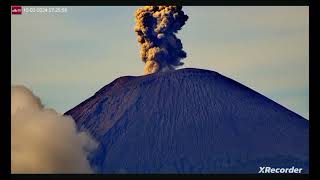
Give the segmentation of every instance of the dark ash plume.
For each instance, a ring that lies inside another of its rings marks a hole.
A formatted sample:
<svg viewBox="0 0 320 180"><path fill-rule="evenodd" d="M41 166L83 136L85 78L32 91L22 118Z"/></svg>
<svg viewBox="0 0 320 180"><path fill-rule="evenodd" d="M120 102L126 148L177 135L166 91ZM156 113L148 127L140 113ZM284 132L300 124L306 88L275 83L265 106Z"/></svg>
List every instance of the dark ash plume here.
<svg viewBox="0 0 320 180"><path fill-rule="evenodd" d="M144 6L143 8L139 8L135 13L136 21L135 31L138 36L138 41L141 45L141 49L140 54L142 59L145 64L144 73L147 74L154 73L160 71L172 70L176 68L175 67L183 65L182 59L186 57L186 52L182 50L183 47L180 39L177 38L175 34L180 30L187 20L188 16L184 14L182 10L182 6Z"/></svg>

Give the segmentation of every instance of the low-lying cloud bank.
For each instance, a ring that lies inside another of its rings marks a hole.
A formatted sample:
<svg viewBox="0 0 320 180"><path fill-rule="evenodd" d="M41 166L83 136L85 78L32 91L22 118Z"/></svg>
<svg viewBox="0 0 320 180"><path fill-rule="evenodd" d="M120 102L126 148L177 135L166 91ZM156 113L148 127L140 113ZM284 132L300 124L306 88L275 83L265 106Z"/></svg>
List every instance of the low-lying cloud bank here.
<svg viewBox="0 0 320 180"><path fill-rule="evenodd" d="M12 86L11 89L11 172L14 173L94 173L93 169L90 166L87 156L91 152L97 147L97 143L85 132L78 132L74 120L69 116L65 116L52 109L46 108L42 105L41 100L33 94L30 90L23 86Z"/></svg>

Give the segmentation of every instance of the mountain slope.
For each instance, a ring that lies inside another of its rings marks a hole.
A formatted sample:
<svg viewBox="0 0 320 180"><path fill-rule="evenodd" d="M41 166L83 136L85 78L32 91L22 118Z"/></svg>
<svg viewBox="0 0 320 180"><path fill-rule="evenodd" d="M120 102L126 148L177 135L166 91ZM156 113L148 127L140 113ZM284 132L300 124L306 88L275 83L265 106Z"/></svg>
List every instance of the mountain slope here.
<svg viewBox="0 0 320 180"><path fill-rule="evenodd" d="M303 168L303 173L308 173L309 169L309 124L307 120L258 93L230 79L212 71L188 68L179 70L136 77L127 76L119 78L101 89L93 96L64 114L72 116L80 129L84 129L91 133L100 143L99 149L91 156L91 163L99 172L106 173L257 173L260 166L281 167L294 167Z"/></svg>

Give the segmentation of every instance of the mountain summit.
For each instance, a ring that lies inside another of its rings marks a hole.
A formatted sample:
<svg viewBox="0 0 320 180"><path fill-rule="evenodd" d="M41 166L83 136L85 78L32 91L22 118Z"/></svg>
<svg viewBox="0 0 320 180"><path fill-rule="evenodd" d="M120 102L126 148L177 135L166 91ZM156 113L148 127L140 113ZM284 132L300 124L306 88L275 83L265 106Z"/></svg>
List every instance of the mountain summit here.
<svg viewBox="0 0 320 180"><path fill-rule="evenodd" d="M247 87L233 80L212 71L197 69L187 68L174 71L163 72L137 77L130 76L120 77L101 89L91 97L64 114L73 116L79 129L88 131L100 144L98 150L90 157L91 165L100 173L258 173L261 167L284 168L302 168L302 173L309 173L309 123L306 119Z"/></svg>

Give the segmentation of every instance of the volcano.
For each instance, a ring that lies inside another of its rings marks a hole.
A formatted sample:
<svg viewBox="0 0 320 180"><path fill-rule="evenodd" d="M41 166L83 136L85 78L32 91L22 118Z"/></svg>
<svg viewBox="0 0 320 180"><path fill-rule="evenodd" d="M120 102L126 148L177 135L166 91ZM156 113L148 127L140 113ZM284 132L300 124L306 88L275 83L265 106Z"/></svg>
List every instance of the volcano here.
<svg viewBox="0 0 320 180"><path fill-rule="evenodd" d="M259 167L288 168L294 167L302 169L302 173L309 173L309 121L253 90L233 80L213 71L189 68L179 70L163 72L137 77L129 76L120 77L98 91L91 97L64 114L73 117L79 129L89 132L100 144L97 150L90 157L90 163L98 173L259 173Z"/></svg>

